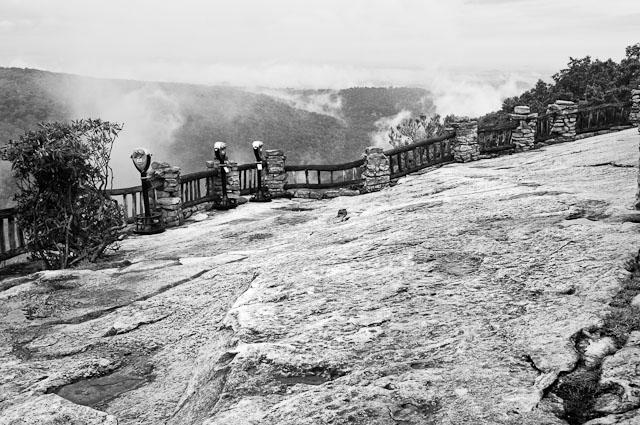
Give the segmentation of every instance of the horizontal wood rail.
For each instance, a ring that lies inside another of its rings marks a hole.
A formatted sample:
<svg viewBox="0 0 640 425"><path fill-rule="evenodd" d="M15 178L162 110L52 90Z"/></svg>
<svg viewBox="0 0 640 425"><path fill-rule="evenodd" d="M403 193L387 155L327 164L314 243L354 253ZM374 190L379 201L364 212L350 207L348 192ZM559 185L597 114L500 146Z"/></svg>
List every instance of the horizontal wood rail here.
<svg viewBox="0 0 640 425"><path fill-rule="evenodd" d="M557 112L552 112L550 113L540 114L537 119L536 123L535 142L543 142L553 137L551 131L553 127L553 124L558 114Z"/></svg>
<svg viewBox="0 0 640 425"><path fill-rule="evenodd" d="M240 188L240 195L248 195L253 194L257 192L257 163L249 163L245 164L238 165L239 180ZM264 183L264 178L266 174L266 163L263 162L263 171L262 178Z"/></svg>
<svg viewBox="0 0 640 425"><path fill-rule="evenodd" d="M578 134L603 130L616 126L629 125L628 119L632 104L630 103L610 104L606 104L580 108L578 110L576 124L576 133Z"/></svg>
<svg viewBox="0 0 640 425"><path fill-rule="evenodd" d="M453 132L445 135L385 151L384 154L389 158L390 168L390 176L392 180L420 170L427 167L453 161L453 158L451 142L454 136Z"/></svg>
<svg viewBox="0 0 640 425"><path fill-rule="evenodd" d="M24 240L23 233L17 224L16 217L16 212L14 208L10 208L6 209L0 209L0 262L18 255L26 251L26 245Z"/></svg>
<svg viewBox="0 0 640 425"><path fill-rule="evenodd" d="M216 173L213 169L192 173L182 175L180 179L182 207L185 208L191 207L201 203L213 200L214 196L213 197L214 178Z"/></svg>
<svg viewBox="0 0 640 425"><path fill-rule="evenodd" d="M107 195L114 199L119 206L123 208L124 217L127 223L133 223L135 219L135 216L143 213L143 209L142 186L133 186L133 187L113 189L106 190Z"/></svg>
<svg viewBox="0 0 640 425"><path fill-rule="evenodd" d="M364 158L355 161L339 164L286 165L284 169L287 174L288 183L284 185L284 189L324 189L361 186ZM391 179L395 179L430 166L453 161L452 143L453 133L384 151L385 155L389 158ZM631 107L629 103L607 104L578 108L576 120L576 130L577 134L597 131L630 124L628 119ZM207 170L183 175L180 180L183 208L213 200L214 179L217 175L216 170ZM25 239L17 223L15 208L0 209L0 262L27 251ZM518 123L510 123L479 129L478 136L482 153L500 152L514 149L515 145L511 143L511 133ZM142 190L141 185L124 188L111 189L104 191L123 208L125 218L128 223L133 222L136 215L143 213ZM238 165L241 195L256 193L257 185L257 168L256 163ZM540 142L552 137L551 131L558 112L539 114L537 119L535 141ZM155 199L151 199L152 208L155 205Z"/></svg>
<svg viewBox="0 0 640 425"><path fill-rule="evenodd" d="M515 145L511 143L512 132L519 124L514 121L488 128L483 128L478 130L478 142L480 146L480 153L493 153L500 152L515 148Z"/></svg>
<svg viewBox="0 0 640 425"><path fill-rule="evenodd" d="M287 174L287 184L284 185L284 189L302 189L300 188L315 189L346 188L358 186L362 185L362 180L361 176L364 163L364 158L346 163L338 164L318 165L314 164L304 165L287 165L283 168Z"/></svg>

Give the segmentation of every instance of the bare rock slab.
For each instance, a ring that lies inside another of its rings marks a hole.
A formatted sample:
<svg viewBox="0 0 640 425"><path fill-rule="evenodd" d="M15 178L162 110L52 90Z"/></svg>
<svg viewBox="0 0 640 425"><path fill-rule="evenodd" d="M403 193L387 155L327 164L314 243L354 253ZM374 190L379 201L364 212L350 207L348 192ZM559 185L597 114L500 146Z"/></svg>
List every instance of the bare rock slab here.
<svg viewBox="0 0 640 425"><path fill-rule="evenodd" d="M77 425L118 425L118 422L114 416L108 414L88 407L75 404L60 397L54 394L47 394L29 400L21 404L13 406L3 411L0 420L0 425L58 425L62 424Z"/></svg>

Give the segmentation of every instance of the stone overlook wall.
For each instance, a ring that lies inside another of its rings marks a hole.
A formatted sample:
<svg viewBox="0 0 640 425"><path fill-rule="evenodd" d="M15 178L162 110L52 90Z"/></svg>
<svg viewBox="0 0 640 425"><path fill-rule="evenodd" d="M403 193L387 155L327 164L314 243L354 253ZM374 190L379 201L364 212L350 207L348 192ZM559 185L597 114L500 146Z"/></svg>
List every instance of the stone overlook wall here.
<svg viewBox="0 0 640 425"><path fill-rule="evenodd" d="M368 147L365 151L364 156L365 162L363 167L364 169L362 174L363 182L363 192L365 193L378 191L390 185L390 168L389 159L383 152L383 148L373 147Z"/></svg>
<svg viewBox="0 0 640 425"><path fill-rule="evenodd" d="M451 123L451 127L455 133L452 151L456 162L467 162L479 159L480 155L480 146L478 142L478 124L477 120L465 119L458 122Z"/></svg>
<svg viewBox="0 0 640 425"><path fill-rule="evenodd" d="M633 124L638 126L640 132L640 88L638 89L632 90L632 100L631 98L632 104L631 111L629 117L629 121Z"/></svg>
<svg viewBox="0 0 640 425"><path fill-rule="evenodd" d="M361 184L359 192L338 187L334 190L316 191L309 189L286 191L287 173L285 169L286 155L282 150L265 150L264 157L266 165L263 175L263 183L273 198L288 196L299 196L319 199L329 197L375 192L383 189L393 184L390 159L380 147L368 147L363 154L364 163L361 168ZM149 179L154 189L151 204L161 212L168 227L182 224L185 213L210 207L211 204L193 206L183 211L180 190L180 168L164 163L153 162L149 175ZM453 134L450 144L454 162L468 162L495 155L483 153L478 136L478 121L466 117L450 124L446 130ZM552 114L548 128L549 133L545 143L551 143L573 141L588 134L576 135L576 128L578 108L576 103L570 101L558 100L547 107L547 114ZM536 147L536 137L538 114L530 112L529 106L516 106L509 116L515 127L511 130L510 139L512 150L518 152L530 150ZM228 194L232 196L240 196L241 190L237 163L229 161L228 165L231 170L227 175ZM628 121L638 126L640 132L640 89L632 91L632 105ZM207 161L207 166L215 170L213 185L209 186L209 195L220 197L222 193L218 161ZM640 171L635 206L640 210Z"/></svg>
<svg viewBox="0 0 640 425"><path fill-rule="evenodd" d="M640 134L640 88L637 89L632 91L632 105L629 120L632 124L636 125ZM635 208L640 210L640 162L639 160L638 181L638 187L637 191L636 198Z"/></svg>
<svg viewBox="0 0 640 425"><path fill-rule="evenodd" d="M267 168L266 173L263 173L264 179L264 184L268 189L272 197L277 198L285 195L284 185L285 185L287 176L284 168L285 166L286 156L282 150L265 150L265 160L267 164Z"/></svg>
<svg viewBox="0 0 640 425"><path fill-rule="evenodd" d="M226 164L230 171L226 174L227 186L227 196L240 196L240 182L237 162L228 161ZM222 198L222 184L220 168L220 164L218 160L214 160L212 161L207 161L207 168L213 169L215 177L213 180L213 185L209 188L209 192L207 195Z"/></svg>
<svg viewBox="0 0 640 425"><path fill-rule="evenodd" d="M150 204L160 211L167 227L182 225L184 219L180 189L180 167L172 166L165 162L153 162L147 175L152 189L149 194Z"/></svg>
<svg viewBox="0 0 640 425"><path fill-rule="evenodd" d="M527 106L516 106L514 109L514 113L510 114L510 118L518 123L518 127L512 131L511 141L516 147L516 151L524 151L532 149L535 143L535 133L538 114L536 113L530 113L530 108Z"/></svg>
<svg viewBox="0 0 640 425"><path fill-rule="evenodd" d="M546 113L557 113L556 117L553 122L551 132L555 141L560 142L572 141L575 140L576 134L576 125L578 108L576 103L570 101L558 100L553 104L548 105Z"/></svg>

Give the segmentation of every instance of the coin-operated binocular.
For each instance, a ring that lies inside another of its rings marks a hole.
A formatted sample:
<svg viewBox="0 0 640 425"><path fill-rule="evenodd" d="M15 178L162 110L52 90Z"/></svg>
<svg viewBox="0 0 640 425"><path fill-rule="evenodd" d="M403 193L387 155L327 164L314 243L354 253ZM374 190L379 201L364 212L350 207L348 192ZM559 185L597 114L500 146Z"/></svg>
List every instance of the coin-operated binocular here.
<svg viewBox="0 0 640 425"><path fill-rule="evenodd" d="M257 191L254 196L249 200L252 202L271 202L271 197L268 188L264 188L262 185L262 174L264 167L265 163L262 157L263 143L262 141L254 141L252 144L254 154L256 161L257 183Z"/></svg>
<svg viewBox="0 0 640 425"><path fill-rule="evenodd" d="M130 156L136 168L140 173L141 177L142 197L144 209L143 214L135 215L135 233L142 234L153 234L163 232L165 228L161 213L152 213L149 203L149 183L147 173L151 163L151 158L152 154L145 148L136 148Z"/></svg>
<svg viewBox="0 0 640 425"><path fill-rule="evenodd" d="M223 142L216 142L214 145L214 154L220 165L219 169L220 171L222 196L219 201L215 202L213 208L220 210L225 210L237 207L237 200L233 198L229 198L227 192L227 174L230 173L230 169L227 163L226 148L226 144Z"/></svg>

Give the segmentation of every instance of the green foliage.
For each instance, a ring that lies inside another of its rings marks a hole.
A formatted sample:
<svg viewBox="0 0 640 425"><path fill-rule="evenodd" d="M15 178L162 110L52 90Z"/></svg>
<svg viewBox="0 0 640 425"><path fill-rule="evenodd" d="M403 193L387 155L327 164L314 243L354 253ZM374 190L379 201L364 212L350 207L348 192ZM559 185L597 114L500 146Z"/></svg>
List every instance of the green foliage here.
<svg viewBox="0 0 640 425"><path fill-rule="evenodd" d="M0 67L0 142L16 138L25 131L35 129L38 122L70 120L79 115L96 114L109 121L131 123L132 127L142 127L132 120L142 118L162 121L162 105L156 109L157 97L146 98L147 93L160 93L174 108L171 113L180 118L178 127L162 141L138 138L134 143L152 149L157 160L169 160L187 173L205 169L204 161L212 158L211 143L218 140L227 142L231 159L240 163L254 161L250 141L263 139L267 149L277 148L285 150L289 164L312 163L337 163L357 159L371 142L371 133L378 131L375 122L380 118L394 115L404 109L417 113L433 114L434 108L427 90L415 88L380 88L364 87L341 90L280 90L281 98L233 87L98 79L36 70ZM334 116L301 109L286 98L301 98L311 100L322 96L342 106ZM0 208L5 207L16 186L2 175L9 167L0 164ZM132 167L126 157L126 167ZM123 143L125 139L121 137L117 143ZM141 126L154 125L148 122ZM116 157L113 164L119 163Z"/></svg>
<svg viewBox="0 0 640 425"><path fill-rule="evenodd" d="M416 118L408 118L404 120L394 128L390 128L388 135L391 144L397 147L398 145L414 143L422 141L442 135L446 132L448 125L456 120L456 115L448 115L443 119L438 113L431 116L423 114Z"/></svg>
<svg viewBox="0 0 640 425"><path fill-rule="evenodd" d="M28 247L34 258L43 260L48 268L66 268L82 261L94 261L117 240L118 231L122 224L122 213L115 202L104 193L110 184L111 174L109 163L111 148L122 126L99 120L86 119L64 123L53 122L40 124L36 130L29 131L0 148L0 158L12 162L12 169L19 191L15 196L19 224L26 236Z"/></svg>
<svg viewBox="0 0 640 425"><path fill-rule="evenodd" d="M600 370L593 371L582 369L578 369L568 374L561 377L552 389L554 393L564 400L564 404L565 416L562 418L566 420L571 424L581 424L593 418L593 404L600 391L599 381L600 377Z"/></svg>
<svg viewBox="0 0 640 425"><path fill-rule="evenodd" d="M538 81L535 87L519 96L505 99L502 108L503 112L512 112L515 105L528 105L533 112L545 113L547 105L559 99L575 101L585 105L594 105L608 103L626 102L630 100L631 90L637 88L640 84L640 43L626 47L625 57L618 63L610 59L604 61L594 60L589 56L580 59L570 58L566 68L553 75L553 83L548 84L541 80Z"/></svg>

